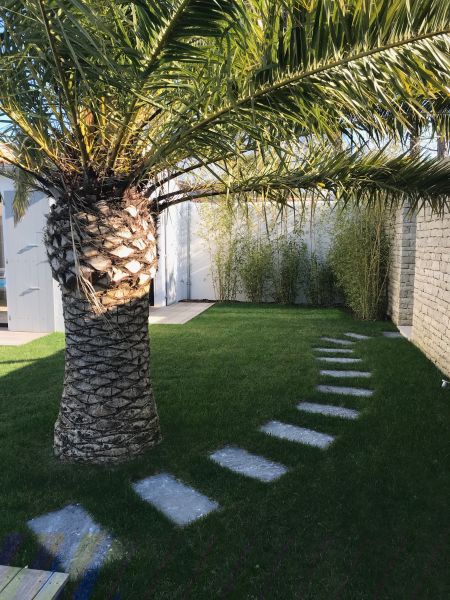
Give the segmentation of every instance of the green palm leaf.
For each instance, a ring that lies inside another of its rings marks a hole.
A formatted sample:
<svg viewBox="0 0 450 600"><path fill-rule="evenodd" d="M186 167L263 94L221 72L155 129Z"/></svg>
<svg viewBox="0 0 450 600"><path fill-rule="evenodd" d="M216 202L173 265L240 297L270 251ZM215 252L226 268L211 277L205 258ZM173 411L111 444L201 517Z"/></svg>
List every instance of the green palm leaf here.
<svg viewBox="0 0 450 600"><path fill-rule="evenodd" d="M0 141L8 145L14 155L14 164L35 176L40 186L54 194L77 193L80 183L98 185L107 176L124 185L146 186L165 179L162 173L183 171L185 166L212 164L217 156L233 156L244 149L269 149L303 137L327 139L333 144L342 137L384 143L404 139L413 129L448 131L450 57L450 6L438 0L422 0L412 3L407 0L279 0L168 0L161 2L142 0L125 3L67 0L4 0L0 14L1 97L0 116L7 124L0 130ZM16 142L25 135L28 145Z"/></svg>
<svg viewBox="0 0 450 600"><path fill-rule="evenodd" d="M328 147L307 145L303 147L291 148L289 154L271 154L270 161L249 153L230 167L223 166L220 178L210 176L208 182L205 173L200 178L186 179L180 184L180 189L158 196L161 209L187 199L198 199L232 194L246 202L255 196L286 204L300 198L311 199L317 191L320 198L345 204L349 202L370 204L382 201L391 205L407 201L413 210L429 203L436 211L449 207L450 187L450 160L431 158L425 154L411 156L409 152L393 156L385 151L353 152L346 150L334 152Z"/></svg>

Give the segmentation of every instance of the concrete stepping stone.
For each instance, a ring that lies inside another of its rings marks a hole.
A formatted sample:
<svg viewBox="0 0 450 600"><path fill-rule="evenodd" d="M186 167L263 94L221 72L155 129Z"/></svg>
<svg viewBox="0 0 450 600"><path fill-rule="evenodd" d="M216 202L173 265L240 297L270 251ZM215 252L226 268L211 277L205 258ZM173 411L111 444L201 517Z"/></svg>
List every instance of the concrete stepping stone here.
<svg viewBox="0 0 450 600"><path fill-rule="evenodd" d="M374 391L369 389L350 387L341 386L325 385L318 385L316 388L317 391L325 393L356 396L363 397L369 397L373 395Z"/></svg>
<svg viewBox="0 0 450 600"><path fill-rule="evenodd" d="M210 454L210 458L215 462L221 466L229 469L234 472L265 482L270 482L277 479L287 472L287 468L279 463L273 462L261 456L252 454L243 449L237 447L227 446Z"/></svg>
<svg viewBox="0 0 450 600"><path fill-rule="evenodd" d="M183 526L187 525L205 516L211 512L220 508L218 504L199 492L177 480L171 475L167 473L162 473L157 475L151 476L134 483L132 487L141 498L149 503L162 512L165 516L178 525Z"/></svg>
<svg viewBox="0 0 450 600"><path fill-rule="evenodd" d="M385 331L387 332L382 332L384 337L389 338L396 339L401 338L403 337L401 333L399 332L395 332Z"/></svg>
<svg viewBox="0 0 450 600"><path fill-rule="evenodd" d="M346 364L352 364L361 363L363 359L357 358L335 357L331 357L325 356L327 357L316 357L316 360L329 363Z"/></svg>
<svg viewBox="0 0 450 600"><path fill-rule="evenodd" d="M332 377L337 378L370 378L372 375L372 373L366 371L346 370L320 370L320 375Z"/></svg>
<svg viewBox="0 0 450 600"><path fill-rule="evenodd" d="M343 334L350 338L352 338L356 340L366 340L371 339L371 337L366 335L351 332L347 332Z"/></svg>
<svg viewBox="0 0 450 600"><path fill-rule="evenodd" d="M323 342L324 341L344 346L351 346L355 343L353 341L340 339L329 337L322 337L320 338Z"/></svg>
<svg viewBox="0 0 450 600"><path fill-rule="evenodd" d="M56 559L60 568L72 577L78 577L89 571L97 570L107 561L121 556L122 552L119 543L96 523L80 504L71 504L60 510L43 515L32 519L27 522L28 527L36 534L40 543L48 553Z"/></svg>
<svg viewBox="0 0 450 600"><path fill-rule="evenodd" d="M314 348L313 350L318 352L334 354L334 353L339 354L351 354L355 353L353 349L341 348Z"/></svg>
<svg viewBox="0 0 450 600"><path fill-rule="evenodd" d="M359 418L359 411L342 407L336 406L305 402L300 402L297 406L297 410L304 412L329 416L342 418L349 419L353 420Z"/></svg>
<svg viewBox="0 0 450 600"><path fill-rule="evenodd" d="M312 446L322 449L326 449L334 440L333 436L312 430L300 427L290 424L283 423L278 421L270 421L260 428L261 432L271 435L280 439L287 440Z"/></svg>

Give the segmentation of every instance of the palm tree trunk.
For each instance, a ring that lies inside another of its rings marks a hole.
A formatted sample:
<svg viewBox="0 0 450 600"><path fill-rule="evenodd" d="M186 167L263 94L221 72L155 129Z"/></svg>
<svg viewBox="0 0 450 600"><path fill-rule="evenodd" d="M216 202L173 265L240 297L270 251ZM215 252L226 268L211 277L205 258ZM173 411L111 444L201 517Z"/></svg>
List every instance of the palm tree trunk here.
<svg viewBox="0 0 450 600"><path fill-rule="evenodd" d="M89 196L65 198L54 205L48 218L46 245L53 274L61 286L66 337L66 356L64 385L59 414L55 427L54 447L56 456L63 460L98 463L123 461L139 454L161 440L158 416L151 385L149 367L148 299L150 281L156 270L157 260L155 227L146 200L136 190L130 189L124 193L115 191L107 200Z"/></svg>
<svg viewBox="0 0 450 600"><path fill-rule="evenodd" d="M63 293L63 303L66 335L65 374L63 391L59 415L55 427L54 447L56 456L64 460L83 461L98 463L124 460L139 454L160 441L160 433L158 417L151 386L149 368L148 295L115 307L104 314L95 314L89 302L75 295Z"/></svg>

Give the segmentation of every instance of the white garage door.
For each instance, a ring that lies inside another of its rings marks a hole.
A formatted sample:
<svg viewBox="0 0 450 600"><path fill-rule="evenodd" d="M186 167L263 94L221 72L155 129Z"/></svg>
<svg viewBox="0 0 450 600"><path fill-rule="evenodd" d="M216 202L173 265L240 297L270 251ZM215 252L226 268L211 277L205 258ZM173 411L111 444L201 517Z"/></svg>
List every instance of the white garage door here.
<svg viewBox="0 0 450 600"><path fill-rule="evenodd" d="M48 198L41 193L34 193L30 200L30 205L25 216L19 223L15 225L12 207L14 192L10 190L1 190L4 201L4 216L3 220L5 257L5 268L8 310L8 326L11 331L45 332L54 330L54 312L53 283L43 241L43 232L45 224L45 216L49 209Z"/></svg>

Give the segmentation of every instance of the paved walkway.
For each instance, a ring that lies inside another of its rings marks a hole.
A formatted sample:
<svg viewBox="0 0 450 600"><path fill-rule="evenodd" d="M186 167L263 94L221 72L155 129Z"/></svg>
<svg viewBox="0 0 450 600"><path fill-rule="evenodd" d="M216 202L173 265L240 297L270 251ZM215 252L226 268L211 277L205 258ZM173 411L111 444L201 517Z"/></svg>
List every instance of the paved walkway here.
<svg viewBox="0 0 450 600"><path fill-rule="evenodd" d="M169 306L158 308L150 307L149 324L184 324L211 307L214 303L198 302L179 302ZM49 334L48 332L14 332L0 326L0 346L19 346L35 340Z"/></svg>
<svg viewBox="0 0 450 600"><path fill-rule="evenodd" d="M150 309L149 324L184 324L208 309L213 305L213 303L201 302L179 302L171 305L159 308L151 307Z"/></svg>
<svg viewBox="0 0 450 600"><path fill-rule="evenodd" d="M411 340L412 336L412 326L399 326L398 328L401 335L407 339L407 340Z"/></svg>
<svg viewBox="0 0 450 600"><path fill-rule="evenodd" d="M19 346L35 340L47 335L48 335L48 332L16 332L10 331L6 329L0 328L0 346Z"/></svg>

